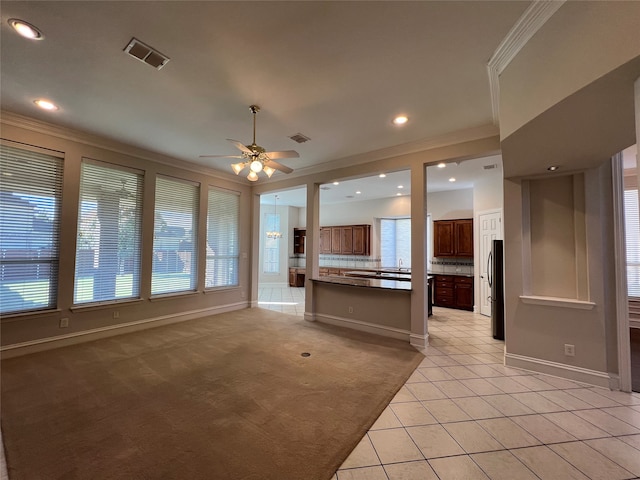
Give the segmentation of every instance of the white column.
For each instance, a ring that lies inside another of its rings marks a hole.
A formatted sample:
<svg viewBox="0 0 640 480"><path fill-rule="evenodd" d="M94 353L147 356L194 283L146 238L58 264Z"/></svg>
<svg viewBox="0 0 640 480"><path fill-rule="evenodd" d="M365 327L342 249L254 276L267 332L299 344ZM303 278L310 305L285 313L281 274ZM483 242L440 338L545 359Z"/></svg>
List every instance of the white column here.
<svg viewBox="0 0 640 480"><path fill-rule="evenodd" d="M428 289L426 276L427 272L426 267L427 258L426 253L427 242L426 233L426 166L420 163L412 165L411 170L411 264L412 282L411 305L411 328L410 343L417 348L426 348L428 336L427 327L427 311Z"/></svg>
<svg viewBox="0 0 640 480"><path fill-rule="evenodd" d="M319 256L320 202L320 185L308 181L306 191L307 195L306 230L306 238L305 253L306 257L305 296L305 311L304 316L305 320L311 321L315 321L315 304L313 296L313 284L309 279L319 277Z"/></svg>

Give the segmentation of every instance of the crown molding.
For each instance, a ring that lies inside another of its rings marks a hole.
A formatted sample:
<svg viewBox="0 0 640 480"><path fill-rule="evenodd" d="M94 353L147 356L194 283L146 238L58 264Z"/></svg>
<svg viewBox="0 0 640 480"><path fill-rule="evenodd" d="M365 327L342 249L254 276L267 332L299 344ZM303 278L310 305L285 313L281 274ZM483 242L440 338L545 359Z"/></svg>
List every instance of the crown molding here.
<svg viewBox="0 0 640 480"><path fill-rule="evenodd" d="M80 131L35 119L11 112L2 110L0 114L0 123L58 138L91 146L173 167L180 168L198 174L205 175L243 185L249 185L249 181L244 181L235 175L228 174L183 160L142 149L137 147L89 133Z"/></svg>
<svg viewBox="0 0 640 480"><path fill-rule="evenodd" d="M499 125L499 76L518 53L535 34L560 7L564 4L566 0L535 0L527 9L508 33L493 54L487 65L491 96L493 119L495 125Z"/></svg>

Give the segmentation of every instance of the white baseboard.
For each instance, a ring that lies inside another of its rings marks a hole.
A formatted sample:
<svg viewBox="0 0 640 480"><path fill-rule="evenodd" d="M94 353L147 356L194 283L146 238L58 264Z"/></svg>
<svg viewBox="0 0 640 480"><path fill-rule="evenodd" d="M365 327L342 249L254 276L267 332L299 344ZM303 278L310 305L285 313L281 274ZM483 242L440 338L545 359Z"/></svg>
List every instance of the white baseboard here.
<svg viewBox="0 0 640 480"><path fill-rule="evenodd" d="M305 312L304 312L303 316L304 320L311 322L316 321L315 315L313 313Z"/></svg>
<svg viewBox="0 0 640 480"><path fill-rule="evenodd" d="M316 314L314 320L324 323L335 325L384 336L403 340L409 342L410 340L410 333L409 331L392 327L384 326L347 318L321 314Z"/></svg>
<svg viewBox="0 0 640 480"><path fill-rule="evenodd" d="M109 326L42 339L4 346L0 348L3 359L15 357L23 355L95 340L170 324L177 323L210 315L243 309L249 306L248 302L239 302L231 304L223 305L173 314Z"/></svg>
<svg viewBox="0 0 640 480"><path fill-rule="evenodd" d="M424 335L419 335L411 333L410 336L410 344L419 350L423 350L427 348L428 346L428 337L429 337L428 333Z"/></svg>
<svg viewBox="0 0 640 480"><path fill-rule="evenodd" d="M556 376L565 379L607 388L617 384L619 390L619 382L616 383L615 376L608 373L545 360L536 358L509 353L505 353L505 365L508 366Z"/></svg>

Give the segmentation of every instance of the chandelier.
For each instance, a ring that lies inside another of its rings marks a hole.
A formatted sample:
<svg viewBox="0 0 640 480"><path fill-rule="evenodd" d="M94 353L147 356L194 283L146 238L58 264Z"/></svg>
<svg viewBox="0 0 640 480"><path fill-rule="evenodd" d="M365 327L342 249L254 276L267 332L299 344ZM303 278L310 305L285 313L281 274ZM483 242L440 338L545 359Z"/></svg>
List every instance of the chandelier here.
<svg viewBox="0 0 640 480"><path fill-rule="evenodd" d="M267 231L266 234L267 238L274 239L278 239L282 237L282 233L274 230L275 231ZM275 226L275 220L277 213L277 201L278 197L276 194L274 197L274 228ZM270 178L271 175L268 174ZM256 173L256 177L257 179L257 175ZM267 168L269 167L264 167Z"/></svg>

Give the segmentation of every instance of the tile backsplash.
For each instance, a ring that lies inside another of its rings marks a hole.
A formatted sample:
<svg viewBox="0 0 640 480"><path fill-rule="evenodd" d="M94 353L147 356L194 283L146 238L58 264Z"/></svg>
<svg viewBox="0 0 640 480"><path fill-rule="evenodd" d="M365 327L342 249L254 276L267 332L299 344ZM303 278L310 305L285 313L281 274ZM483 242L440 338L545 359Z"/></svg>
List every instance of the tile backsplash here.
<svg viewBox="0 0 640 480"><path fill-rule="evenodd" d="M381 258L359 256L337 255L321 255L319 257L319 267L358 268L371 268L376 269L382 267ZM439 258L434 258L427 263L427 269L429 273L452 274L459 273L457 274L474 275L474 264L471 259ZM306 257L302 255L289 256L289 267L306 268Z"/></svg>
<svg viewBox="0 0 640 480"><path fill-rule="evenodd" d="M379 258L362 256L338 255L325 255L321 254L319 257L319 266L322 267L355 268L381 268L381 259ZM306 257L302 255L289 256L289 267L306 267Z"/></svg>
<svg viewBox="0 0 640 480"><path fill-rule="evenodd" d="M428 262L427 269L430 273L451 274L459 273L457 274L474 275L474 262L470 259L440 258L435 257L430 261Z"/></svg>

